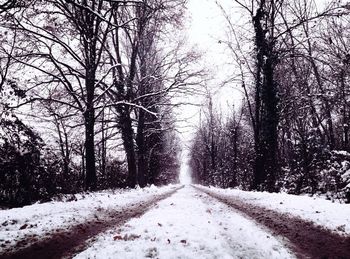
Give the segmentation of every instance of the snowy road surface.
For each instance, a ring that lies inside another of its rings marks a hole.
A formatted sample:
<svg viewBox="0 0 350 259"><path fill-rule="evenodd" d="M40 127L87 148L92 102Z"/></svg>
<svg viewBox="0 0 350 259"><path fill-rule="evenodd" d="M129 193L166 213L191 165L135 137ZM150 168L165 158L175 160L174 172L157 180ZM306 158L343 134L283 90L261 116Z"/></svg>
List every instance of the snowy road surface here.
<svg viewBox="0 0 350 259"><path fill-rule="evenodd" d="M41 204L37 204L9 210L0 211L0 258L60 258L64 255L73 253L77 250L84 248L84 242L88 239L103 231L116 225L124 223L131 218L141 215L150 208L158 201L167 197L182 186L176 186L171 185L159 188L153 186L142 189L98 192L87 194L77 196L77 200L66 202L53 202Z"/></svg>
<svg viewBox="0 0 350 259"><path fill-rule="evenodd" d="M237 191L242 196L231 193L238 190L223 190L215 188L209 188L200 186L196 186L196 188L237 210L261 225L267 226L274 235L282 236L288 239L287 246L291 248L299 258L350 258L350 237L346 232L346 225L341 225L337 227L330 228L331 225L336 226L339 222L347 224L349 218L347 213L349 206L345 204L333 204L326 200L320 200L316 202L311 197L302 197L304 203L300 203L300 197L292 195L278 194L279 198L275 194L267 193L254 193L257 199L259 196L265 205L264 206L246 198L253 194L249 192ZM321 213L325 214L320 218L324 220L325 225L320 224L319 217L316 216ZM286 203L280 202L278 208L275 199L284 201ZM333 212L338 213L337 217L332 218ZM329 211L331 209L335 211Z"/></svg>
<svg viewBox="0 0 350 259"><path fill-rule="evenodd" d="M268 202L270 196L264 193L265 198L252 198L251 193L236 193L232 190L187 186L181 189L177 186L132 191L110 195L108 199L94 197L75 202L77 209L75 213L86 206L78 206L86 203L94 220L90 219L83 213L78 225L72 219L74 203L66 203L66 215L64 211L64 204L57 203L57 216L52 216L54 206L46 205L47 214L39 212L38 205L30 206L21 209L31 212L27 216L13 215L10 210L1 212L0 223L6 222L7 226L1 225L0 240L1 246L0 257L9 258L38 258L61 258L65 256L69 258L118 258L122 259L141 258L209 258L320 258L316 250L318 244L325 248L327 258L350 258L350 240L347 226L341 229L342 236L307 221L310 217L300 215L297 219L294 214L274 208L273 202ZM56 233L59 225L49 225L50 231L44 231L37 225L59 217L65 215L66 225L71 224L58 239ZM26 232L28 228L34 233L45 233L45 242L36 247L30 244L30 235L20 235L21 231ZM10 235L21 237L24 243L29 242L26 248L9 254L9 247L16 242L8 242ZM304 245L295 241L294 235L298 236L300 228L305 230L299 233L304 238L303 234L311 237ZM101 213L107 208L109 212L112 207L125 208L112 216ZM327 203L317 202L317 209L323 212L329 207ZM347 223L347 215L342 220L339 215L332 224ZM331 208L347 211L349 205L339 204ZM329 229L333 220L325 215L323 219ZM253 201L265 199L265 204L252 205ZM294 204L295 210L299 212L304 205ZM31 225L22 230L23 224ZM284 225L286 219L292 223ZM327 251L327 245L334 251ZM313 203L310 197L306 202ZM12 224L14 219L20 222ZM314 220L316 224L323 225L321 223ZM322 239L318 239L318 235L322 235ZM294 199L291 195L287 198Z"/></svg>
<svg viewBox="0 0 350 259"><path fill-rule="evenodd" d="M156 208L148 212L140 218L133 219L119 229L113 229L99 236L90 248L79 254L74 258L191 258L195 259L200 258L293 258L292 253L285 248L282 242L275 238L268 232L259 227L251 221L239 215L223 204L196 190L192 187L185 187L169 198L158 203Z"/></svg>
<svg viewBox="0 0 350 259"><path fill-rule="evenodd" d="M301 218L305 220L311 221L318 225L322 226L336 233L350 235L350 204L341 204L320 198L304 196L292 195L284 193L253 192L243 191L235 189L224 189L212 187L200 187L204 190L209 190L223 197L234 197L245 202L246 203L269 208L276 211L293 215Z"/></svg>

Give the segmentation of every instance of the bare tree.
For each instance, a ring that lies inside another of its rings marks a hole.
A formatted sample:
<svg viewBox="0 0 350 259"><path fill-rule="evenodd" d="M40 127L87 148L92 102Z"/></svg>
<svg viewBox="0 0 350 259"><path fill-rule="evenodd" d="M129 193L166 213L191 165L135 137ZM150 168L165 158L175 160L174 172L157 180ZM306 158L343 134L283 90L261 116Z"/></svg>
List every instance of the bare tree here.
<svg viewBox="0 0 350 259"><path fill-rule="evenodd" d="M47 78L37 84L49 86L53 89L62 86L66 94L67 99L54 99L43 96L36 97L29 101L38 100L44 100L57 102L72 107L83 116L85 132L86 174L86 189L96 189L95 146L94 136L95 116L96 90L99 86L97 75L106 39L112 25L104 21L112 15L107 16L103 1L84 2L74 1L50 1L44 4L37 4L13 16L13 24L12 28L16 28L24 34L28 39L32 39L34 44L32 48L23 47L27 43L19 44L16 53L12 56L16 61L36 70ZM35 20L41 12L50 18L39 26ZM48 8L54 8L57 12L51 12ZM43 63L48 65L43 67ZM66 58L63 61L62 56Z"/></svg>
<svg viewBox="0 0 350 259"><path fill-rule="evenodd" d="M176 56L176 50L171 53L163 52L157 45L161 38L167 35L165 29L169 24L181 20L181 13L184 7L184 1L178 1L141 1L130 6L126 9L120 4L114 4L113 22L117 24L135 17L135 18L128 26L124 26L114 31L109 48L110 62L115 67L112 71L114 80L112 89L107 86L109 95L114 101L116 105L114 107L118 116L118 124L122 138L128 166L128 177L127 184L132 187L139 183L143 187L147 181L147 150L145 137L148 133L147 127L152 128L150 124L160 119L158 106L163 102L162 98L181 85L188 79L189 73L184 69L188 63L179 66L172 79L165 75L186 58ZM134 116L137 121L133 123ZM133 126L137 127L136 133Z"/></svg>

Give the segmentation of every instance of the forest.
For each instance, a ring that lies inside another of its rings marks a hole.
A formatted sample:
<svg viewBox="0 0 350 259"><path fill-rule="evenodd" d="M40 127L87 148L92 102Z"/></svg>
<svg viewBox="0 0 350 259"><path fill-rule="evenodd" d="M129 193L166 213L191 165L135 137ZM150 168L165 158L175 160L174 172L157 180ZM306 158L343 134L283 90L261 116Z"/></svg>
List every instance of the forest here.
<svg viewBox="0 0 350 259"><path fill-rule="evenodd" d="M114 188L130 188L177 183L181 162L182 145L177 126L176 107L186 104L187 97L202 93L201 86L210 84L209 77L216 73L200 65L201 53L187 44L184 29L186 25L186 0L5 0L0 3L0 206L8 207L21 206L39 201L46 201L57 195ZM295 194L321 194L333 199L350 202L350 92L349 83L350 65L349 38L350 5L341 1L295 0L231 0L232 9L216 1L226 22L218 29L227 30L227 38L219 41L231 53L226 57L232 66L232 72L224 83L240 88L244 97L241 103L222 112L211 94L207 94L189 151L193 182L206 185L272 192L284 191ZM245 24L237 23L237 16Z"/></svg>
<svg viewBox="0 0 350 259"><path fill-rule="evenodd" d="M184 48L183 40L180 36L177 41L169 41L169 35L181 31L186 1L179 0L163 1L115 1L95 0L69 1L63 0L35 1L6 1L1 5L0 58L1 91L0 112L0 203L7 206L17 206L50 199L55 195L112 188L143 187L149 184L161 185L177 181L178 176L180 144L175 128L175 119L171 110L178 104L172 101L178 95L191 93L191 86L200 72L190 66L199 57L195 52Z"/></svg>
<svg viewBox="0 0 350 259"><path fill-rule="evenodd" d="M214 99L209 94L206 107L202 111L200 121L191 150L191 162L194 180L198 183L223 187L238 187L242 189L274 192L283 191L293 194L312 194L325 195L328 199L350 202L350 160L349 125L350 113L349 84L350 60L349 43L350 35L349 4L341 1L317 1L309 0L275 1L233 1L241 8L245 18L244 28L236 23L230 11L221 6L229 33L229 38L221 43L227 45L237 72L233 74L229 82L239 85L244 96L243 105L232 108L227 115L216 107Z"/></svg>

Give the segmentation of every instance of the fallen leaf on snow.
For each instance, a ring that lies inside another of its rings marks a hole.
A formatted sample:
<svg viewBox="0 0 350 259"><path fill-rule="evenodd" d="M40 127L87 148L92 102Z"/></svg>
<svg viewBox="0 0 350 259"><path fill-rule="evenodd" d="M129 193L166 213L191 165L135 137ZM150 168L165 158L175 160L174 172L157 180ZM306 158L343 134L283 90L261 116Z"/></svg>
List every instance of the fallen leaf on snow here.
<svg viewBox="0 0 350 259"><path fill-rule="evenodd" d="M125 235L123 238L125 241L132 241L141 237L141 235L129 234L130 235L126 234Z"/></svg>
<svg viewBox="0 0 350 259"><path fill-rule="evenodd" d="M115 235L113 239L116 240L123 240L123 237L119 235L116 235L116 237Z"/></svg>
<svg viewBox="0 0 350 259"><path fill-rule="evenodd" d="M28 226L28 224L25 224L23 225L18 229L22 230L27 228Z"/></svg>

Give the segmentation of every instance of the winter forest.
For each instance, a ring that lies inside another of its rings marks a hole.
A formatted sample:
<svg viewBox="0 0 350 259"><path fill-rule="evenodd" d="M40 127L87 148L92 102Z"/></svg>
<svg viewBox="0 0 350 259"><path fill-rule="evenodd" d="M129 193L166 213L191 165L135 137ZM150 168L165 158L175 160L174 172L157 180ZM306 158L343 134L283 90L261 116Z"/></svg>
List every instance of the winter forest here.
<svg viewBox="0 0 350 259"><path fill-rule="evenodd" d="M217 30L224 31L226 36L216 43L226 50L228 72L225 79L213 80L217 72L203 63L201 51L190 45L185 30L189 19L186 0L6 0L0 2L0 200L2 207L16 207L49 200L57 195L118 188L130 188L177 183L185 149L187 153L193 183L224 188L235 187L244 190L324 195L329 199L350 203L350 5L344 1L296 0L245 0L215 1L223 22ZM183 107L197 110L197 117L190 139L183 141L179 121L185 120L175 112ZM215 90L223 87L237 88L241 93L240 102L224 106L215 95ZM201 101L201 105L191 103L193 98Z"/></svg>
<svg viewBox="0 0 350 259"><path fill-rule="evenodd" d="M149 184L165 184L176 181L179 162L177 158L180 151L179 140L175 130L172 98L182 92L191 93L186 87L195 75L190 66L197 55L183 51L181 41L169 42L169 35L180 29L184 10L184 1L7 1L1 7L1 190L1 201L6 204L23 205L41 199L47 199L56 194L120 187L145 186Z"/></svg>
<svg viewBox="0 0 350 259"><path fill-rule="evenodd" d="M0 0L0 259L25 259L71 258L80 259L212 259L216 258L243 259L350 258L350 3L346 0Z"/></svg>
<svg viewBox="0 0 350 259"><path fill-rule="evenodd" d="M207 99L207 104L201 114L201 119L191 149L191 165L195 181L205 185L212 185L224 188L237 186L243 189L273 192L285 191L294 194L324 194L330 199L339 199L350 203L349 144L349 90L347 89L350 64L349 45L349 4L341 1L314 1L304 0L282 1L262 1L234 1L245 15L246 20L242 27L235 24L230 11L220 6L228 27L228 38L220 43L227 45L235 71L226 81L240 87L244 97L239 107L234 107L228 115L217 109L210 95Z"/></svg>

